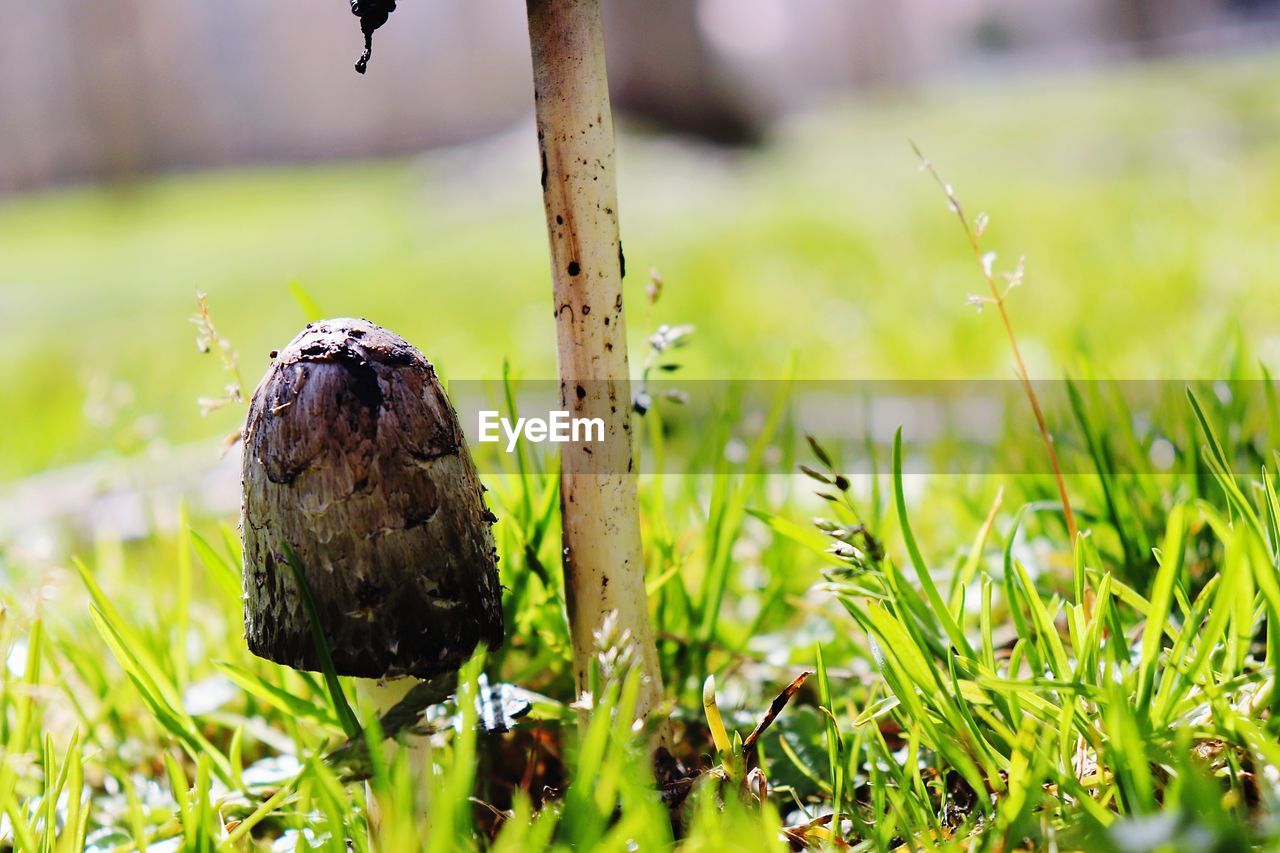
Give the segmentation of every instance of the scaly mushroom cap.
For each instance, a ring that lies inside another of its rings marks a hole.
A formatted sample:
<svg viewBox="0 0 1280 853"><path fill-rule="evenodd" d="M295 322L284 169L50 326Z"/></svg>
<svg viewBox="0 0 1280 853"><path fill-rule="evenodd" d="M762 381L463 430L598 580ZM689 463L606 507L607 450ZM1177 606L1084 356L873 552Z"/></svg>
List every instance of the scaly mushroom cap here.
<svg viewBox="0 0 1280 853"><path fill-rule="evenodd" d="M427 678L458 667L481 642L496 648L504 635L492 524L496 520L485 505L479 479L456 416L431 364L404 339L366 320L342 318L309 324L278 356L252 397L244 433L242 525L246 640L255 654L298 669L320 669L306 609L283 550L286 541L301 565L339 674L375 678L409 675Z"/></svg>

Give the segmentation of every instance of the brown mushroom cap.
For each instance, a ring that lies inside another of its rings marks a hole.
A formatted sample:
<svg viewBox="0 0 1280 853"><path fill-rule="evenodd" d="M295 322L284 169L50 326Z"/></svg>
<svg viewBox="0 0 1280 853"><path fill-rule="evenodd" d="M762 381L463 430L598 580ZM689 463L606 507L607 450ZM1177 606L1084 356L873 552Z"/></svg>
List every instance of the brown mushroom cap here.
<svg viewBox="0 0 1280 853"><path fill-rule="evenodd" d="M404 339L366 320L342 318L309 324L279 355L252 396L244 434L242 525L246 640L255 654L298 669L318 670L320 666L304 603L285 557L284 542L294 551L316 603L319 619L339 674L375 678L409 675L426 678L457 668L481 642L495 648L502 642L503 626L491 513L455 413L430 363Z"/></svg>

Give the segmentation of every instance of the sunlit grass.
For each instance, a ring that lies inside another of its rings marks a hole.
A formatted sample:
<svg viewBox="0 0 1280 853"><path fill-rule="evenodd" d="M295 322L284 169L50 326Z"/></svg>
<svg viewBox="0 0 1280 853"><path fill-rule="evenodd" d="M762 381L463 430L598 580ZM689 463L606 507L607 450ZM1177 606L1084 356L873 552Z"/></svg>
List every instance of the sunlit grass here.
<svg viewBox="0 0 1280 853"><path fill-rule="evenodd" d="M909 138L947 167L947 179L992 217L986 245L1009 260L1025 252L1033 292L1014 311L1031 375L1053 376L1083 351L1109 376L1200 375L1233 321L1268 356L1276 350L1280 308L1270 296L1277 261L1272 227L1280 213L1280 96L1271 85L1280 63L1263 56L1234 62L1158 66L1067 77L983 82L837 106L791 122L764 151L730 155L623 137L619 159L631 334L636 344L660 322L698 322L702 346L685 358L688 375L777 378L793 352L805 377L1009 376L1007 357L983 319L956 315L973 281L931 187L907 177L915 165ZM410 338L452 378L496 378L506 357L523 376L554 376L554 332L546 306L550 290L533 142L518 132L501 144L404 163L265 170L162 179L122 191L78 190L9 199L0 206L0 353L6 364L0 409L15 413L0 449L0 478L138 443L126 427L147 414L170 442L227 434L235 418L202 419L185 397L214 393L223 384L215 363L197 357L186 320L195 290L205 291L251 382L304 319L287 286L300 280L326 314L367 316ZM125 381L132 397L114 408L116 430L76 417L87 388ZM660 269L668 285L660 314L643 309L649 267Z"/></svg>
<svg viewBox="0 0 1280 853"><path fill-rule="evenodd" d="M425 778L404 748L382 749L375 713L351 680L293 671L250 656L241 637L240 556L233 518L190 517L175 497L137 538L75 532L45 548L0 544L0 843L19 850L410 849L595 850L758 849L849 844L855 849L1228 849L1279 844L1280 507L1274 401L1175 391L1154 410L1184 430L1163 432L1088 380L1095 375L1214 376L1229 384L1272 368L1273 282L1280 112L1271 58L1218 66L1163 67L1060 82L927 94L905 107L864 104L795 123L772 148L727 163L630 139L622 154L633 340L662 322L698 325L679 358L685 376L1010 376L1001 331L964 305L975 272L937 190L917 175L906 137L917 138L971 204L990 214L992 248L1029 255L1027 285L1010 304L1031 374L1079 378L1051 421L1085 473L1065 478L1081 533L1068 537L1053 475L954 477L909 484L901 435L880 477L845 476L854 449L797 441L785 387L752 419L726 408L684 474L647 474L640 483L648 588L684 778L655 772L631 714L638 686L605 632L588 702L574 693L561 577L557 480L524 454L486 481L495 513L508 643L462 668L457 695L420 722L431 742ZM220 333L237 343L246 383L304 320L293 279L329 314L363 314L408 336L452 376L550 376L554 351L541 221L531 166L498 157L478 199L445 172L449 160L159 180L122 196L86 191L13 201L0 211L0 286L17 310L0 316L0 351L12 366L0 394L7 420L0 475L14 476L107 453L155 452L157 440L221 439L243 413L234 402L202 420L194 402L227 384L214 359L196 354L192 294L207 290ZM536 692L509 734L479 732L475 700L488 682ZM660 455L680 408L660 402L636 426L648 454ZM652 308L642 296L649 263L661 267L667 292ZM748 735L788 684L794 689L760 737ZM1167 443L1175 465L1155 474L1154 443ZM1031 414L1009 430L1035 437Z"/></svg>

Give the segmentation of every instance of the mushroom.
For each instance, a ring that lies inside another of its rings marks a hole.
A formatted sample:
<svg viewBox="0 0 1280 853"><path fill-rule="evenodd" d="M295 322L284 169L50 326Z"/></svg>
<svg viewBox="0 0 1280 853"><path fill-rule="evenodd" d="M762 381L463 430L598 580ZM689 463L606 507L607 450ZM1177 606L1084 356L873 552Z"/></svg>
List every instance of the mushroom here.
<svg viewBox="0 0 1280 853"><path fill-rule="evenodd" d="M244 432L242 525L245 636L252 653L298 670L321 669L306 605L285 555L291 549L315 601L315 611L338 674L383 680L407 676L425 680L456 669L481 643L497 648L504 636L491 513L456 415L429 361L404 339L366 320L342 318L311 323L281 351L252 396Z"/></svg>
<svg viewBox="0 0 1280 853"><path fill-rule="evenodd" d="M662 702L663 691L654 636L649 619L631 435L629 375L622 289L625 261L619 233L614 134L606 68L600 0L526 0L542 188L551 259L562 408L577 417L602 420L605 430L603 442L573 445L561 455L561 497L566 598L578 690L585 690L598 636L608 624L629 644L630 656L644 676L636 706L637 717L644 718ZM352 9L360 16L367 40L396 4L390 0L352 0Z"/></svg>

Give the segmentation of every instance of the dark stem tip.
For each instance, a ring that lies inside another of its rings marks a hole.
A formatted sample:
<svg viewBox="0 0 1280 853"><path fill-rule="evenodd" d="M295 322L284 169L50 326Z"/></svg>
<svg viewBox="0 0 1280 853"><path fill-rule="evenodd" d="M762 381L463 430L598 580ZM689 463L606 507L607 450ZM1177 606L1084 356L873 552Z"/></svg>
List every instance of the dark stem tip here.
<svg viewBox="0 0 1280 853"><path fill-rule="evenodd" d="M368 64L372 53L372 33L370 32L365 34L365 49L355 65L355 70L362 75L366 73Z"/></svg>

